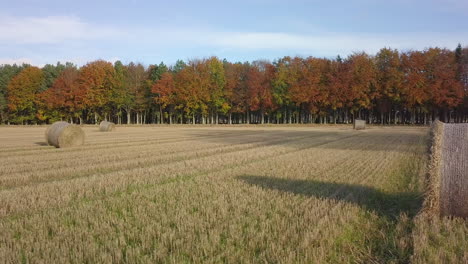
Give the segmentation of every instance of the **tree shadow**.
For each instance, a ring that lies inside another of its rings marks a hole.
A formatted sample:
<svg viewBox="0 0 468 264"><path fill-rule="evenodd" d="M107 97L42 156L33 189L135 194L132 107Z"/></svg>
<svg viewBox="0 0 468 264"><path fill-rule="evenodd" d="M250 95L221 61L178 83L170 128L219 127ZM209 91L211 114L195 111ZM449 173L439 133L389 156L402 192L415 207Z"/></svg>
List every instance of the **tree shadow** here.
<svg viewBox="0 0 468 264"><path fill-rule="evenodd" d="M269 189L311 197L326 199L332 199L338 201L342 201L355 204L366 210L372 210L380 216L393 221L397 219L401 213L406 213L408 217L412 218L418 213L422 206L422 195L417 192L408 192L388 193L369 187L360 185L340 183L335 183L312 180L297 180L262 176L244 175L236 177L249 184L261 187L265 189Z"/></svg>
<svg viewBox="0 0 468 264"><path fill-rule="evenodd" d="M34 144L41 146L50 146L45 142L35 142Z"/></svg>

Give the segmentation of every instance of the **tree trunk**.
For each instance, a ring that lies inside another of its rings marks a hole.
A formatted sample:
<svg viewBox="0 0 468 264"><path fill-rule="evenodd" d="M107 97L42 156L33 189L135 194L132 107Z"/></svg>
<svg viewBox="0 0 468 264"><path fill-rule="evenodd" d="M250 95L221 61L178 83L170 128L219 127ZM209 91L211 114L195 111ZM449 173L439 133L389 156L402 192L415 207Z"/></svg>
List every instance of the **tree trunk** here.
<svg viewBox="0 0 468 264"><path fill-rule="evenodd" d="M131 124L131 113L130 109L127 108L126 113L127 111L127 124Z"/></svg>
<svg viewBox="0 0 468 264"><path fill-rule="evenodd" d="M265 120L264 115L264 111L262 108L261 113L261 124L264 124L264 118Z"/></svg>

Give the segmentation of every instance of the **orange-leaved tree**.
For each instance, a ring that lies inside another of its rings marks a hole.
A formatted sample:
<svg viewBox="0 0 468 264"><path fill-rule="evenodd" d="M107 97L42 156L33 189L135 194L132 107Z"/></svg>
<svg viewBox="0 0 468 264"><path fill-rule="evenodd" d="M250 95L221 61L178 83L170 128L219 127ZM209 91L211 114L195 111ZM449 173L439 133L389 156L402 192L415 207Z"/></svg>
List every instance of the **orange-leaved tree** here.
<svg viewBox="0 0 468 264"><path fill-rule="evenodd" d="M173 74L169 72L164 72L161 76L159 80L152 86L152 92L154 95L154 101L159 105L160 117L160 124L163 120L163 112L167 107L172 109L175 102L175 84Z"/></svg>
<svg viewBox="0 0 468 264"><path fill-rule="evenodd" d="M10 81L7 88L8 96L8 108L10 112L11 121L17 123L23 124L35 120L36 106L36 98L44 82L44 77L41 69L34 67L28 67L23 70Z"/></svg>
<svg viewBox="0 0 468 264"><path fill-rule="evenodd" d="M87 64L81 68L78 78L78 89L80 90L80 94L84 94L83 103L87 110L94 115L94 122L98 123L98 116L103 116L105 120L107 113L108 115L112 88L115 85L114 80L115 71L113 65L109 62L99 60Z"/></svg>

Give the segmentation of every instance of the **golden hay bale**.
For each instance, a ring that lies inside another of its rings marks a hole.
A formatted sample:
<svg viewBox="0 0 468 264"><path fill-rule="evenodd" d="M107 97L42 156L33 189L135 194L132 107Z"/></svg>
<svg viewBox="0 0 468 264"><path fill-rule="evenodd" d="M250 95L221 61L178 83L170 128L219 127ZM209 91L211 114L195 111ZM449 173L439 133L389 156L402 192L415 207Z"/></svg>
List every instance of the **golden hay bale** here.
<svg viewBox="0 0 468 264"><path fill-rule="evenodd" d="M115 129L115 124L111 122L106 121L102 121L100 124L100 131L104 132L108 132L116 130Z"/></svg>
<svg viewBox="0 0 468 264"><path fill-rule="evenodd" d="M354 120L354 124L353 128L356 130L362 130L366 128L366 121L364 120L356 119Z"/></svg>
<svg viewBox="0 0 468 264"><path fill-rule="evenodd" d="M440 191L441 169L442 146L443 128L444 130L443 122L437 121L432 124L430 131L431 140L430 157L427 176L426 189L425 200L424 202L423 211L431 214L440 215Z"/></svg>
<svg viewBox="0 0 468 264"><path fill-rule="evenodd" d="M454 216L468 218L468 163L467 159L468 155L468 124L444 124L442 142L442 147L441 151L442 156L440 172L441 176L440 183L440 214L443 216Z"/></svg>
<svg viewBox="0 0 468 264"><path fill-rule="evenodd" d="M85 135L82 129L78 126L67 123L67 122L60 121L54 123L49 127L47 129L45 135L47 143L58 148L62 148L76 146L84 144Z"/></svg>

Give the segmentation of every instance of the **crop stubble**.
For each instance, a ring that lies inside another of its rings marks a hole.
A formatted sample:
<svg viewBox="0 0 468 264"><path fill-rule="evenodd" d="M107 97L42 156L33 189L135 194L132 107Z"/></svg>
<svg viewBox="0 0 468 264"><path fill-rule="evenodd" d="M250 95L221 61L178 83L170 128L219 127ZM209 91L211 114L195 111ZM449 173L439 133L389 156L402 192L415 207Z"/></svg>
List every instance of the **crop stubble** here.
<svg viewBox="0 0 468 264"><path fill-rule="evenodd" d="M419 128L374 128L361 132L341 127L216 127L212 128L168 127L121 127L115 132L105 135L93 127L84 127L87 136L86 145L71 149L58 149L42 146L36 135L45 128L2 128L0 135L0 201L0 258L8 261L29 260L40 262L58 261L95 262L240 262L358 262L392 260L425 259L420 256L412 256L414 245L408 245L407 236L411 237L411 230L398 236L381 235L391 244L402 244L395 249L388 249L394 256L382 255L379 250L385 246L375 236L375 222L380 222L392 232L407 224L405 218L415 212L394 210L393 192L420 192L426 157L427 130ZM390 199L390 206L380 211L369 199ZM356 225L364 235L353 242ZM370 247L366 243L376 243L376 248Z"/></svg>

